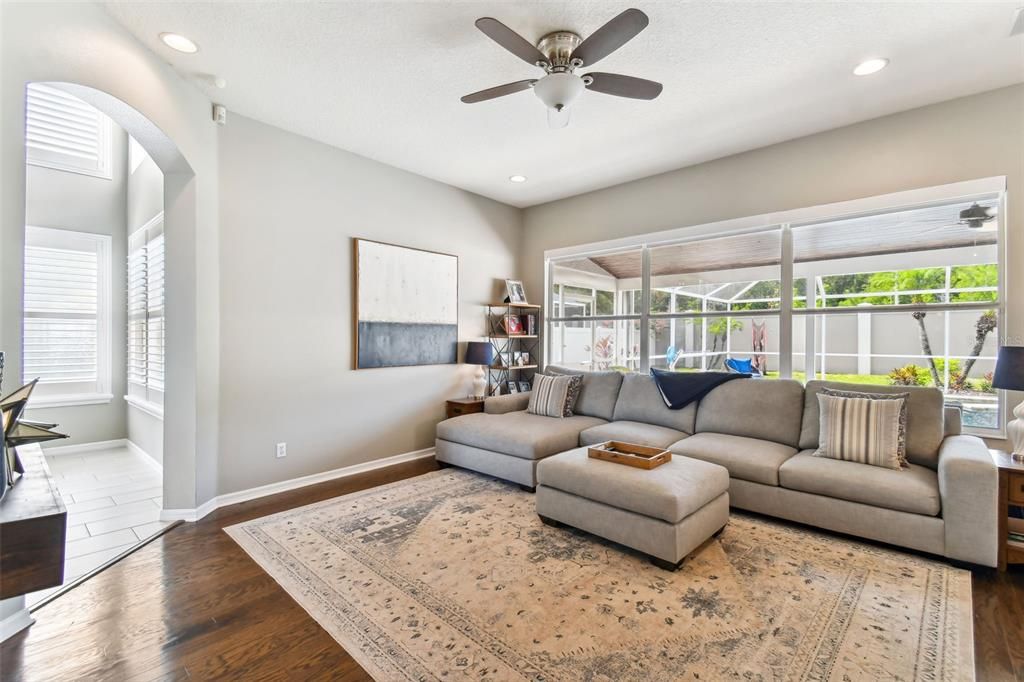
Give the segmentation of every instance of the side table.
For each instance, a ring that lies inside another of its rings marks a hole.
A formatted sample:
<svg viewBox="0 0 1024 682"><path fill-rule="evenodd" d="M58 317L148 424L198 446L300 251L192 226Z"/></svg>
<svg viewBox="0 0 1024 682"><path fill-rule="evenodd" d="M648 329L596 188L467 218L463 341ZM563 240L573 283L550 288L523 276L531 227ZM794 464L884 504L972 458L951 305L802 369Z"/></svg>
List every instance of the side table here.
<svg viewBox="0 0 1024 682"><path fill-rule="evenodd" d="M481 398L460 398L456 399L451 399L446 401L446 418L451 418L467 414L482 412L484 411L484 400Z"/></svg>
<svg viewBox="0 0 1024 682"><path fill-rule="evenodd" d="M1024 532L1024 519L1010 519L1009 507L1024 507L1024 460L1012 457L1010 453L992 449L991 452L999 471L999 507L998 530L999 544L998 569L1005 572L1008 564L1024 564L1024 543L1009 539L1010 525L1015 524L1015 532Z"/></svg>

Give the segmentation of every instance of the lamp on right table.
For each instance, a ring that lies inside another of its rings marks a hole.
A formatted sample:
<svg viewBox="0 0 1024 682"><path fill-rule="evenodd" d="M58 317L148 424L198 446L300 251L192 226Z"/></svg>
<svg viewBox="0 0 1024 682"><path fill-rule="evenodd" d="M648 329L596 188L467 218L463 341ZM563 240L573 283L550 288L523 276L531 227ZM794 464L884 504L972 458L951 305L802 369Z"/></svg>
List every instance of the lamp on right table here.
<svg viewBox="0 0 1024 682"><path fill-rule="evenodd" d="M999 348L992 384L994 388L1019 391L1024 391L1024 346L1003 346ZM1013 409L1014 419L1007 424L1007 434L1013 446L1012 452L1017 457L1024 457L1024 401Z"/></svg>

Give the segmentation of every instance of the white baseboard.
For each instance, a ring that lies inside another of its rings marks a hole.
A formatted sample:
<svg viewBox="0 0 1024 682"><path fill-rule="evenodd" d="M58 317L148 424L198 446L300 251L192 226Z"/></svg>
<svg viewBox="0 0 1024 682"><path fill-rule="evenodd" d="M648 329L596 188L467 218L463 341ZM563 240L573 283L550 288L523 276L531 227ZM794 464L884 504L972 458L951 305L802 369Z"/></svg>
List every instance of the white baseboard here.
<svg viewBox="0 0 1024 682"><path fill-rule="evenodd" d="M5 641L19 632L30 626L35 622L31 615L27 605L25 607L0 621L0 642Z"/></svg>
<svg viewBox="0 0 1024 682"><path fill-rule="evenodd" d="M127 446L128 440L123 439L117 439L70 445L43 447L43 451L46 456L75 455L94 451L110 449L122 448Z"/></svg>
<svg viewBox="0 0 1024 682"><path fill-rule="evenodd" d="M218 496L193 509L164 509L161 513L160 520L165 521L181 520L191 522L197 521L213 511L219 508L259 498L353 475L434 456L435 447L406 453L310 475L300 477Z"/></svg>
<svg viewBox="0 0 1024 682"><path fill-rule="evenodd" d="M131 440L126 440L125 445L130 452L144 458L145 462L153 468L158 473L162 475L163 471L162 464Z"/></svg>

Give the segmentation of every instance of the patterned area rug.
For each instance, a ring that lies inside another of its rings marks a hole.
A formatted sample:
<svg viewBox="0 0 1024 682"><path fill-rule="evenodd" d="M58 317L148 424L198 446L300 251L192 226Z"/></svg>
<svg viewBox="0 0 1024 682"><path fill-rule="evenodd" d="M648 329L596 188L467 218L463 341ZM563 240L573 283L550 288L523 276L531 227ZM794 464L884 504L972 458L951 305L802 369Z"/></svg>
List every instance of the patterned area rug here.
<svg viewBox="0 0 1024 682"><path fill-rule="evenodd" d="M580 532L544 526L534 512L533 496L507 484L464 471L449 469L232 526L226 531L377 680L637 680L973 680L973 653L970 574L942 563L735 513L723 533L697 550L677 573L659 570L638 554Z"/></svg>

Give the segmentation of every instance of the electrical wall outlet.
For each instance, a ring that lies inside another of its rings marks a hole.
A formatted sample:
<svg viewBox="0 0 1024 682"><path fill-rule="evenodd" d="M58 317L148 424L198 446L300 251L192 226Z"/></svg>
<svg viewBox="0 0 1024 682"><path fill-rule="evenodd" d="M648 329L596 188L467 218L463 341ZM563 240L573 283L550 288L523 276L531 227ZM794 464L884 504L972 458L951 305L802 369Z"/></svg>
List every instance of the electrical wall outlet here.
<svg viewBox="0 0 1024 682"><path fill-rule="evenodd" d="M276 458L284 458L287 454L287 448L286 443L283 442L276 445Z"/></svg>

